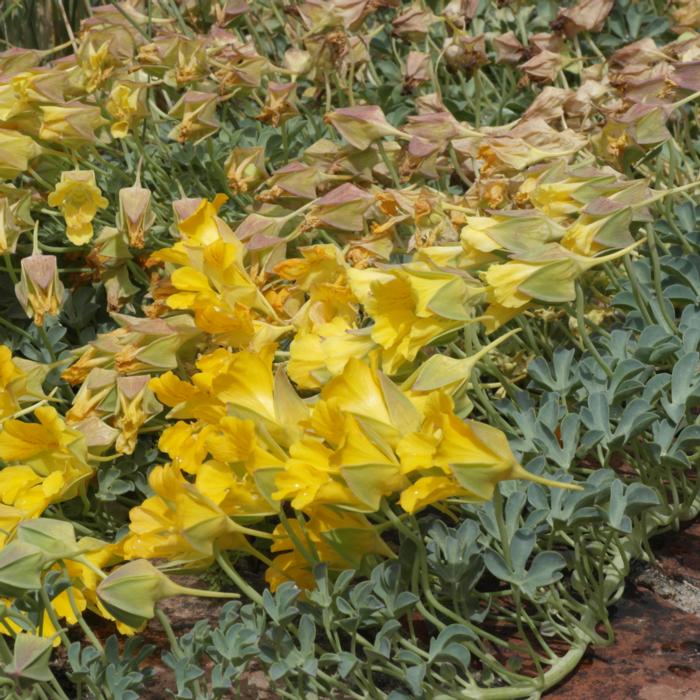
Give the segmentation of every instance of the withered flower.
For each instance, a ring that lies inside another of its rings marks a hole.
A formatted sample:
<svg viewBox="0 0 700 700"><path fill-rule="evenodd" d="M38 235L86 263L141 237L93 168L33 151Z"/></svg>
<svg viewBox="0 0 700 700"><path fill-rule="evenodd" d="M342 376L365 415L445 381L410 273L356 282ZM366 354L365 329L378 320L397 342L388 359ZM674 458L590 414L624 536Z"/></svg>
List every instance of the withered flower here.
<svg viewBox="0 0 700 700"><path fill-rule="evenodd" d="M216 113L218 99L216 95L210 93L195 91L187 91L169 112L169 116L180 119L180 123L173 128L169 134L170 138L182 143L189 141L196 143L216 132L220 126Z"/></svg>
<svg viewBox="0 0 700 700"><path fill-rule="evenodd" d="M496 54L496 59L497 63L501 63L514 65L520 62L526 54L526 49L513 32L509 32L493 38L493 47Z"/></svg>
<svg viewBox="0 0 700 700"><path fill-rule="evenodd" d="M416 43L423 42L427 36L432 24L436 22L438 18L430 11L421 6L419 3L414 3L408 10L397 17L392 23L392 33L398 37Z"/></svg>
<svg viewBox="0 0 700 700"><path fill-rule="evenodd" d="M416 51L410 51L407 57L404 72L404 85L407 90L413 90L418 86L430 80L430 57L427 53Z"/></svg>
<svg viewBox="0 0 700 700"><path fill-rule="evenodd" d="M272 127L277 127L292 117L297 115L298 111L295 105L296 91L297 83L279 83L270 81L267 86L267 93L265 103L260 113L255 118L264 123L269 123Z"/></svg>
<svg viewBox="0 0 700 700"><path fill-rule="evenodd" d="M582 0L572 7L560 9L552 25L556 29L561 29L569 38L582 31L597 32L601 30L605 20L613 8L614 0Z"/></svg>
<svg viewBox="0 0 700 700"><path fill-rule="evenodd" d="M232 150L225 163L224 168L229 186L233 193L247 192L261 184L268 176L265 164L265 149L261 146L253 147L237 147Z"/></svg>
<svg viewBox="0 0 700 700"><path fill-rule="evenodd" d="M57 260L54 255L35 254L21 259L21 280L15 287L15 291L17 298L24 309L28 317L33 318L34 323L38 326L42 326L46 315L56 315L60 310L64 291L64 287L59 278L58 273Z"/></svg>

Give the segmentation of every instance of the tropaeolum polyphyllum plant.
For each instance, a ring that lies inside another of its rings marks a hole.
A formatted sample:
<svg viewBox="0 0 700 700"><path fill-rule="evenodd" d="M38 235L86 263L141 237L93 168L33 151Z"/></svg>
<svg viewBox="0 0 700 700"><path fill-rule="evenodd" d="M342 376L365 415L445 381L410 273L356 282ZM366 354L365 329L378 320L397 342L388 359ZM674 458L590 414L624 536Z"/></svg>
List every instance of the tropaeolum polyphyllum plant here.
<svg viewBox="0 0 700 700"><path fill-rule="evenodd" d="M538 696L573 670L589 644L613 640L607 607L620 596L633 559L650 557L650 535L698 514L700 242L693 199L699 184L696 99L700 90L700 16L690 1L678 0L661 15L653 2L590 0L497 6L489 2L133 0L103 4L66 1L47 20L33 3L15 3L0 12L5 49L0 55L0 449L0 692L15 697L139 698L153 648L138 641L156 616L168 636L162 658L174 673L173 693L180 698L226 697L255 659L282 698L521 698ZM200 619L179 639L159 601L176 596L223 598L218 625ZM59 644L68 652L61 676L48 663ZM176 575L195 572L206 585L191 586Z"/></svg>

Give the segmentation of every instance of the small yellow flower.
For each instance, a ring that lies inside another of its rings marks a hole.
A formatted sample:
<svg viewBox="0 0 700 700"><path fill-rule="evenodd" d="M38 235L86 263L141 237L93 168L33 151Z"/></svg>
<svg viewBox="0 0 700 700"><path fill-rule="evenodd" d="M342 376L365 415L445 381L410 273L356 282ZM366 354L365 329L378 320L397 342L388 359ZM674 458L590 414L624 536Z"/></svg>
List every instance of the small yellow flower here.
<svg viewBox="0 0 700 700"><path fill-rule="evenodd" d="M41 154L42 149L31 137L17 131L3 128L0 132L0 178L11 179L26 171L29 166L29 162Z"/></svg>
<svg viewBox="0 0 700 700"><path fill-rule="evenodd" d="M67 236L74 245L83 245L89 242L93 235L93 229L92 222L98 210L106 208L109 204L107 199L102 196L100 190L96 184L94 171L87 171L76 170L62 172L60 181L48 198L49 205L60 209L67 225Z"/></svg>
<svg viewBox="0 0 700 700"><path fill-rule="evenodd" d="M138 124L141 119L149 114L146 101L146 84L141 83L124 81L114 85L105 106L106 110L115 120L110 127L111 135L115 138L124 138Z"/></svg>

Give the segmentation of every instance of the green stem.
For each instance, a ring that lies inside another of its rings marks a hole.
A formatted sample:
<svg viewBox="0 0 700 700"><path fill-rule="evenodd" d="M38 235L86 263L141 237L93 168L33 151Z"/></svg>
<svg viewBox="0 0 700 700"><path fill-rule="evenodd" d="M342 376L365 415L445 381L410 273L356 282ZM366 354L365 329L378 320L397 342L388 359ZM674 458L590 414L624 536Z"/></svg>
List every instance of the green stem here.
<svg viewBox="0 0 700 700"><path fill-rule="evenodd" d="M576 282L576 303L575 312L579 333L588 351L593 357L597 363L603 370L608 378L612 377L613 373L609 366L604 360L591 340L586 327L584 312L584 304L583 291L579 282Z"/></svg>
<svg viewBox="0 0 700 700"><path fill-rule="evenodd" d="M378 140L376 143L380 156L388 171L393 182L395 188L400 188L400 180L394 164L388 156L384 148L382 141Z"/></svg>
<svg viewBox="0 0 700 700"><path fill-rule="evenodd" d="M222 552L216 550L215 557L217 562L224 572L241 591L257 605L263 605L263 601L262 596L244 581Z"/></svg>

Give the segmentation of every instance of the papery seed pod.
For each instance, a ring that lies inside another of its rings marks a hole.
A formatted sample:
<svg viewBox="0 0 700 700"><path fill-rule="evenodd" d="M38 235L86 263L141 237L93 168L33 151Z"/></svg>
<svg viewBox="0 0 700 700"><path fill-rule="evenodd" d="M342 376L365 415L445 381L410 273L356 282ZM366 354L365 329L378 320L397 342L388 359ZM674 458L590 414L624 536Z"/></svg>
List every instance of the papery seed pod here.
<svg viewBox="0 0 700 700"><path fill-rule="evenodd" d="M363 231L364 214L374 201L374 197L370 194L350 183L344 183L316 201L311 215L326 225L345 231Z"/></svg>
<svg viewBox="0 0 700 700"><path fill-rule="evenodd" d="M116 394L115 390L117 375L116 371L95 367L90 370L73 400L71 407L65 417L67 422L71 425L86 420L93 415L99 418L116 411Z"/></svg>
<svg viewBox="0 0 700 700"><path fill-rule="evenodd" d="M227 0L223 5L215 4L213 8L217 24L223 27L237 18L246 14L250 9L246 0Z"/></svg>
<svg viewBox="0 0 700 700"><path fill-rule="evenodd" d="M520 69L530 78L537 81L548 82L552 82L559 72L564 60L561 54L552 52L547 50L542 50L533 57L520 65Z"/></svg>
<svg viewBox="0 0 700 700"><path fill-rule="evenodd" d="M558 10L557 17L552 24L553 29L562 29L567 36L571 37L582 31L599 32L602 28L603 24L613 8L614 0L581 0L576 5Z"/></svg>
<svg viewBox="0 0 700 700"><path fill-rule="evenodd" d="M275 127L279 126L290 118L297 115L298 111L295 105L295 101L296 83L279 83L271 81L267 86L267 95L265 103L259 115L255 118L264 123L268 123Z"/></svg>
<svg viewBox="0 0 700 700"><path fill-rule="evenodd" d="M554 53L561 53L563 48L563 40L561 36L553 33L539 32L528 37L528 42L532 53L537 53L543 51L548 51Z"/></svg>
<svg viewBox="0 0 700 700"><path fill-rule="evenodd" d="M407 90L412 90L423 83L430 81L430 58L429 54L418 51L410 51L407 57L404 72L404 84Z"/></svg>
<svg viewBox="0 0 700 700"><path fill-rule="evenodd" d="M32 318L37 326L42 326L45 315L56 315L61 307L64 291L64 287L59 278L56 257L52 255L37 254L21 259L21 280L15 287L15 292L28 317Z"/></svg>
<svg viewBox="0 0 700 700"><path fill-rule="evenodd" d="M135 448L139 429L149 418L161 411L162 407L148 387L149 375L144 375L128 377L119 377L116 382L118 403L116 419L114 425L120 432L115 445L117 451L122 454L132 454Z"/></svg>
<svg viewBox="0 0 700 700"><path fill-rule="evenodd" d="M0 72L5 76L10 76L27 70L35 66L39 65L43 58L42 52L18 47L14 47L0 52Z"/></svg>
<svg viewBox="0 0 700 700"><path fill-rule="evenodd" d="M76 540L74 527L70 522L46 518L35 518L22 522L19 526L17 532L17 541L29 544L43 551L49 560L54 560L73 557L80 553L80 548Z"/></svg>
<svg viewBox="0 0 700 700"><path fill-rule="evenodd" d="M479 2L479 0L451 0L445 7L442 14L451 23L458 27L464 28L468 20L472 19L476 16Z"/></svg>
<svg viewBox="0 0 700 700"><path fill-rule="evenodd" d="M49 667L49 663L52 651L52 639L23 632L20 632L15 636L12 661L2 666L3 674L15 679L42 683L43 682L56 681Z"/></svg>

